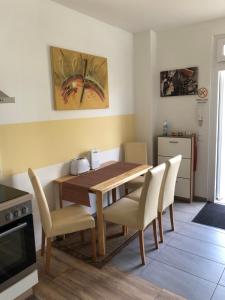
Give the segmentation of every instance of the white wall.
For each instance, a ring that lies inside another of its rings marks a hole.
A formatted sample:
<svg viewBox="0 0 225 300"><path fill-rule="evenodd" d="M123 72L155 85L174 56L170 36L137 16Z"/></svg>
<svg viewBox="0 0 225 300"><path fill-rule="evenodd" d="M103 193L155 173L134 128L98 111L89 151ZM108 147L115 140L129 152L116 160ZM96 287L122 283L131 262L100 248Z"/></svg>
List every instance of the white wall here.
<svg viewBox="0 0 225 300"><path fill-rule="evenodd" d="M132 34L101 22L48 0L0 0L0 42L1 46L0 65L0 90L11 96L15 96L16 104L0 104L0 125L13 123L30 122L49 120L130 114L134 113L133 80L133 38ZM109 109L95 110L89 110L55 111L53 108L51 78L50 51L50 45L106 57L108 61L109 89ZM43 184L49 203L52 208L57 200L57 193L54 193L52 180L68 173L68 161L60 164L45 167L37 171ZM26 172L9 177L5 183L33 193L27 174ZM40 249L40 238L41 228L38 210L35 201L33 201L36 242L37 249ZM120 153L118 148L102 153L102 160L118 160ZM95 210L94 201L91 210Z"/></svg>
<svg viewBox="0 0 225 300"><path fill-rule="evenodd" d="M150 106L153 105L156 111L155 118L155 124L154 135L162 134L162 124L164 120L168 120L169 124L170 130L190 130L198 134L198 159L195 183L195 195L208 198L208 178L210 170L209 165L210 161L209 148L211 141L209 137L210 127L209 118L210 110L215 104L216 99L212 95L212 76L214 57L213 48L214 50L214 36L225 33L225 19L221 20L170 30L157 33L157 54L155 72L155 83L153 86L153 96L149 97L150 102L147 114L151 118ZM193 66L199 67L199 87L203 86L209 88L209 99L208 104L205 104L203 110L204 119L202 128L198 126L197 113L196 96L186 96L180 97L160 98L160 88L159 83L160 77L160 71ZM146 106L136 111L139 115L138 120L142 117L146 118ZM151 128L146 128L146 136L151 136ZM148 90L150 88L149 78L145 78L145 85L149 84ZM140 96L136 101L143 102ZM135 57L137 52L135 46Z"/></svg>
<svg viewBox="0 0 225 300"><path fill-rule="evenodd" d="M193 130L199 134L198 150L198 165L196 175L196 196L208 197L207 180L209 172L209 119L210 107L214 105L215 99L211 97L211 76L213 52L213 35L225 33L225 20L221 20L157 33L152 31L134 34L134 54L135 78L133 82L133 38L132 34L98 21L57 4L48 0L1 0L0 7L0 41L1 45L0 68L0 89L10 95L16 97L16 104L0 104L0 124L4 124L48 120L124 114L134 113L134 83L136 92L137 131L140 139L148 141L150 158L152 162L153 142L153 136L162 132L162 121L168 119L171 129ZM66 48L107 57L108 61L109 79L110 108L103 110L69 111L53 111L50 58L49 49L50 45ZM189 66L199 66L199 86L206 86L210 90L209 103L205 105L203 128L198 127L196 116L196 104L195 97L190 96L182 97L174 97L163 99L159 97L159 71ZM51 180L67 171L68 163L46 167L39 171L52 206L54 201L52 192L53 186L49 184ZM24 172L11 178L11 184L25 190L32 191L27 176ZM35 206L35 222L38 248L40 243L40 225L37 210ZM111 153L102 155L110 159L118 159L118 149L113 149Z"/></svg>
<svg viewBox="0 0 225 300"><path fill-rule="evenodd" d="M225 19L217 21L205 23L174 30L162 32L158 34L158 57L157 62L158 68L158 72L172 68L175 68L195 66L199 66L199 87L206 86L209 90L208 104L203 105L203 115L204 119L202 128L198 126L197 117L197 111L196 96L191 96L164 98L157 97L158 103L157 133L161 132L162 124L163 120L168 119L171 129L176 129L191 130L198 134L198 158L195 185L195 195L208 198L208 187L209 165L209 146L211 142L209 138L210 125L209 120L210 107L215 106L216 100L212 95L212 78L214 58L214 35L225 33Z"/></svg>
<svg viewBox="0 0 225 300"><path fill-rule="evenodd" d="M11 96L16 96L16 104L5 104L0 106L0 124L26 122L44 120L73 118L128 114L134 112L133 82L133 39L132 34L101 22L70 9L48 0L1 0L0 7L0 42L1 46L0 67L0 89ZM53 100L51 82L50 45L83 52L106 57L108 58L109 94L110 108L101 110L53 111Z"/></svg>

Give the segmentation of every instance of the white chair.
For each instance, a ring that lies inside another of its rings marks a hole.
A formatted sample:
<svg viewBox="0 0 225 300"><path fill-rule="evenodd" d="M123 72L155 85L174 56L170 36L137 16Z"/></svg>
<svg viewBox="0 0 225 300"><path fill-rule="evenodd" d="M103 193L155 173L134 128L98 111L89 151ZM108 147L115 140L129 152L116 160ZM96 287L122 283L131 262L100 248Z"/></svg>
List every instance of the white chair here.
<svg viewBox="0 0 225 300"><path fill-rule="evenodd" d="M85 207L78 205L72 205L50 212L48 204L43 190L40 182L38 178L33 170L29 168L28 172L35 194L39 209L41 219L42 227L42 241L41 254L43 257L45 250L45 239L47 239L45 271L48 273L50 268L51 246L51 239L56 236L63 235L84 230L91 229L92 241L92 258L95 262L96 258L96 242L95 221L93 217L86 211Z"/></svg>
<svg viewBox="0 0 225 300"><path fill-rule="evenodd" d="M172 230L174 230L173 206L174 200L174 198L175 188L177 176L182 158L182 157L183 156L179 155L169 159L166 163L166 168L159 197L158 216L159 227L160 235L160 241L163 242L163 232L162 217L162 213L165 209L169 207L170 213L170 218ZM143 188L138 188L138 189L131 193L126 196L132 200L139 201L142 189Z"/></svg>
<svg viewBox="0 0 225 300"><path fill-rule="evenodd" d="M170 218L172 230L174 231L174 227L173 208L174 198L177 176L181 162L182 158L181 154L170 159L166 162L166 168L165 175L163 181L162 188L160 192L159 200L158 215L159 228L160 236L160 241L163 242L163 231L162 218L162 214L165 209L169 207L170 213Z"/></svg>
<svg viewBox="0 0 225 300"><path fill-rule="evenodd" d="M154 236L156 248L158 248L157 233L156 224L158 205L159 195L162 181L166 165L162 164L148 171L145 177L145 180L141 194L139 202L133 200L125 197L115 203L109 207L104 209L104 220L110 222L118 224L132 228L139 231L139 240L141 256L142 260L142 264L145 264L144 234L144 231L148 226L151 222L153 225Z"/></svg>
<svg viewBox="0 0 225 300"><path fill-rule="evenodd" d="M147 144L143 142L130 142L124 144L124 158L125 162L128 162L140 164L146 164L148 163L147 158ZM127 195L129 191L129 188L133 190L143 185L144 181L144 176L140 176L136 178L125 184L125 190Z"/></svg>

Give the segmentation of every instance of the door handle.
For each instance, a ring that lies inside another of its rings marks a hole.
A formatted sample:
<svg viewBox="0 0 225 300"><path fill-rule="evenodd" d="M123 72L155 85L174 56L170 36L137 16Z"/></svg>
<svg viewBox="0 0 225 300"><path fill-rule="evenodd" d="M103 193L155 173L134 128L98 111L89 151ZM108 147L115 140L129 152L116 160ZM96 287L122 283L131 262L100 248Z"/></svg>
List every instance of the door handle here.
<svg viewBox="0 0 225 300"><path fill-rule="evenodd" d="M176 144L180 142L176 141L169 141L169 143L171 143Z"/></svg>
<svg viewBox="0 0 225 300"><path fill-rule="evenodd" d="M26 221L25 223L23 223L15 227L4 232L0 234L0 238L2 238L10 234L23 228L27 226L27 225Z"/></svg>

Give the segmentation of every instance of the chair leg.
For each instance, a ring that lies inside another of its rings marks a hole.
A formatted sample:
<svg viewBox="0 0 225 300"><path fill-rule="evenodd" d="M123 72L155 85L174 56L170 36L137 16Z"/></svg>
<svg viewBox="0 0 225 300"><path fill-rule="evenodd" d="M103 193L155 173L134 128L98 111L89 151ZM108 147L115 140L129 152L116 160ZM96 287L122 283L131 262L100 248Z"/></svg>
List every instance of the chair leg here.
<svg viewBox="0 0 225 300"><path fill-rule="evenodd" d="M42 227L42 237L41 252L41 256L44 256L45 248L45 233Z"/></svg>
<svg viewBox="0 0 225 300"><path fill-rule="evenodd" d="M128 232L128 228L127 225L123 225L122 227L123 231L123 235L126 236Z"/></svg>
<svg viewBox="0 0 225 300"><path fill-rule="evenodd" d="M158 247L158 243L157 232L156 219L154 219L153 222L153 231L155 243L156 249L160 248Z"/></svg>
<svg viewBox="0 0 225 300"><path fill-rule="evenodd" d="M125 187L125 196L129 193L129 189Z"/></svg>
<svg viewBox="0 0 225 300"><path fill-rule="evenodd" d="M162 244L164 240L163 236L163 232L162 217L162 212L158 212L158 219L159 229L160 237L160 241Z"/></svg>
<svg viewBox="0 0 225 300"><path fill-rule="evenodd" d="M80 231L80 235L81 241L83 244L85 241L84 231Z"/></svg>
<svg viewBox="0 0 225 300"><path fill-rule="evenodd" d="M46 257L45 272L48 273L49 273L50 267L51 251L51 238L47 238L47 242L46 253Z"/></svg>
<svg viewBox="0 0 225 300"><path fill-rule="evenodd" d="M145 265L145 254L144 239L144 232L143 230L139 230L139 242L141 257L142 261L142 265Z"/></svg>
<svg viewBox="0 0 225 300"><path fill-rule="evenodd" d="M91 231L92 248L92 259L95 263L96 259L96 232L95 228L92 228Z"/></svg>
<svg viewBox="0 0 225 300"><path fill-rule="evenodd" d="M170 214L170 219L171 223L172 231L174 231L174 222L173 207L173 203L169 206Z"/></svg>

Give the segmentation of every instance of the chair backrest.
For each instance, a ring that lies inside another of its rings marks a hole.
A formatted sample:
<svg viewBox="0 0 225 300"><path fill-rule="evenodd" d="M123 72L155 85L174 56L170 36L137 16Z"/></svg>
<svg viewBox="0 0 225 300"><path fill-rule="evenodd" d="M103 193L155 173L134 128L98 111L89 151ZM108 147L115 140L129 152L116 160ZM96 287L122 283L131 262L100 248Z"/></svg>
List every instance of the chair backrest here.
<svg viewBox="0 0 225 300"><path fill-rule="evenodd" d="M156 218L157 218L158 208L159 195L163 178L163 177L166 167L165 163L162 164L149 170L146 175L139 203L138 222L139 229L142 230Z"/></svg>
<svg viewBox="0 0 225 300"><path fill-rule="evenodd" d="M45 233L47 235L50 231L52 227L52 223L51 216L47 200L46 199L44 192L38 177L37 176L33 170L29 168L28 170L28 174L33 187L38 205L41 219L42 226Z"/></svg>
<svg viewBox="0 0 225 300"><path fill-rule="evenodd" d="M158 211L161 212L170 205L174 202L174 198L176 182L177 176L182 158L182 157L183 156L179 155L169 159L166 163L166 169L163 180L161 190L160 189L159 204Z"/></svg>
<svg viewBox="0 0 225 300"><path fill-rule="evenodd" d="M136 163L141 164L147 164L147 144L142 142L130 142L124 144L124 158L126 162Z"/></svg>

